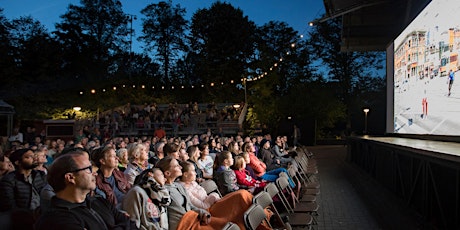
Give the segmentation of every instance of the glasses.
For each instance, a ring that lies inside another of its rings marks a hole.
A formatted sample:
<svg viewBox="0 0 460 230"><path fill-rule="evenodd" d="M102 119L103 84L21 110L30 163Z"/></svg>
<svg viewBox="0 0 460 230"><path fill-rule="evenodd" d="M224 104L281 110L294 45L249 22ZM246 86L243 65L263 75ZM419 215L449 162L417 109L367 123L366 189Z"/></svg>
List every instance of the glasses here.
<svg viewBox="0 0 460 230"><path fill-rule="evenodd" d="M70 171L67 173L74 173L85 170L89 170L90 173L94 172L93 171L92 165L89 166L84 168L83 168Z"/></svg>

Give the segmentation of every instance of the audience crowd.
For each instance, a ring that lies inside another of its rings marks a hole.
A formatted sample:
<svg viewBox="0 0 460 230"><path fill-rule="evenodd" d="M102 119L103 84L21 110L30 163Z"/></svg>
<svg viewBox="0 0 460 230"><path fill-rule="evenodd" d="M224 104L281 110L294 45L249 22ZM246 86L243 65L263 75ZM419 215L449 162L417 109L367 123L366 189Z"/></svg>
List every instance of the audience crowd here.
<svg viewBox="0 0 460 230"><path fill-rule="evenodd" d="M97 127L91 128L85 126L78 131L72 140L51 139L38 135L34 138L18 138L18 129L8 142L3 142L0 151L0 220L4 229L214 229L220 229L228 222L235 223L244 230L243 213L251 206L253 196L262 190L268 183L273 182L290 167L297 168L292 153L287 143L287 137L279 136L272 140L270 134L251 137L215 135L209 132L184 138L169 136L164 133L152 136L103 137ZM137 111L140 117L155 114L155 106L149 106L149 110ZM170 109L165 117L174 118L185 113ZM213 191L205 191L205 183L215 183L218 188ZM187 107L190 113L195 112L197 108L193 104ZM290 180L292 188L297 185ZM268 228L261 224L260 229ZM159 119L154 116L148 119ZM270 210L265 212L270 216Z"/></svg>

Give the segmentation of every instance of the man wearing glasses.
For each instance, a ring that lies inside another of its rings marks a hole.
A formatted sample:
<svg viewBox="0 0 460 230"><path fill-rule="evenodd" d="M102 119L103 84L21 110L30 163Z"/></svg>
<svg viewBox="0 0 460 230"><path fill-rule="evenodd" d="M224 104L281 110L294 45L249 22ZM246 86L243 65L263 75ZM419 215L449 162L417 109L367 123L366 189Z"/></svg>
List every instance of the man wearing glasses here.
<svg viewBox="0 0 460 230"><path fill-rule="evenodd" d="M69 153L61 156L56 159L51 166L48 172L48 182L53 188L56 194L51 200L51 205L48 211L42 215L36 224L36 229L98 229L136 229L135 225L130 222L129 218L101 197L88 195L96 189L96 181L95 177L97 173L92 171L92 166L86 154Z"/></svg>

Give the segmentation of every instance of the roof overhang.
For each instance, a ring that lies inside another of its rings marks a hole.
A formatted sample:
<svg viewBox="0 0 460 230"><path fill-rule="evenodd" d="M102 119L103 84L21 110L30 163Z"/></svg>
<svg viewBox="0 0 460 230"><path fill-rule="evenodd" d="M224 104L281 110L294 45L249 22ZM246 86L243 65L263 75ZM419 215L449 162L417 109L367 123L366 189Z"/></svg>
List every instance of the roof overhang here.
<svg viewBox="0 0 460 230"><path fill-rule="evenodd" d="M386 48L395 38L423 9L431 0L388 0L384 1L380 0L323 0L326 13L324 17L314 21L321 22L333 18L342 16L342 40L341 49L343 52L354 51L384 51Z"/></svg>

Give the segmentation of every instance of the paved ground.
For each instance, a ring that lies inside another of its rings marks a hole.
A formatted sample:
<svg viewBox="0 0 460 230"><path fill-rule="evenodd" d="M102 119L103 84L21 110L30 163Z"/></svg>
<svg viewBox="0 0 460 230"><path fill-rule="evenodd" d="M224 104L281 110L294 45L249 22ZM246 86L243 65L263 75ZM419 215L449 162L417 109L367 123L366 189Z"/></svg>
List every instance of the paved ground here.
<svg viewBox="0 0 460 230"><path fill-rule="evenodd" d="M423 229L423 225L419 223L419 217L409 209L404 206L404 203L361 171L355 166L345 161L347 149L344 145L329 146L314 146L307 148L314 153L319 172L318 179L321 186L321 193L318 197L317 201L320 205L319 214L317 217L318 225L314 225L314 229L319 230L324 230L361 229L365 230L372 229Z"/></svg>

